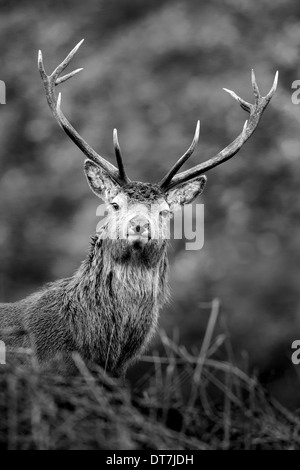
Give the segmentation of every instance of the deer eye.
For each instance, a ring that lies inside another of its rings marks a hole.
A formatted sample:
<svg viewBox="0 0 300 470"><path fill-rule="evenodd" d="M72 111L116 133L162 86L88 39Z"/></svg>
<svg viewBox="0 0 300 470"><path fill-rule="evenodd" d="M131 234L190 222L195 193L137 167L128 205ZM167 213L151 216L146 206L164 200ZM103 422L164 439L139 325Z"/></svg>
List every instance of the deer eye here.
<svg viewBox="0 0 300 470"><path fill-rule="evenodd" d="M119 210L120 208L120 206L116 203L111 203L111 205L115 211Z"/></svg>
<svg viewBox="0 0 300 470"><path fill-rule="evenodd" d="M162 210L161 212L160 210L160 215L163 217L167 217L170 213L170 211L168 210Z"/></svg>

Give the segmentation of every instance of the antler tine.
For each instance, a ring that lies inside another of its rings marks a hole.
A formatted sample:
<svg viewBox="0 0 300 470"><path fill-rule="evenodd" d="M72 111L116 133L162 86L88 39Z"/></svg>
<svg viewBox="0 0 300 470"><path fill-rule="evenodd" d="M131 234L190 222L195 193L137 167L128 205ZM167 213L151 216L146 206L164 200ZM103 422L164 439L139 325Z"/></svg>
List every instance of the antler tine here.
<svg viewBox="0 0 300 470"><path fill-rule="evenodd" d="M253 91L255 99L256 104L257 103L261 97L261 96L256 80L255 74L253 68L251 71L251 79Z"/></svg>
<svg viewBox="0 0 300 470"><path fill-rule="evenodd" d="M57 86L58 85L66 81L71 78L76 74L83 70L83 68L79 68L73 71L68 74L64 75L63 77L57 78L55 85Z"/></svg>
<svg viewBox="0 0 300 470"><path fill-rule="evenodd" d="M116 158L119 170L120 177L121 177L123 181L127 183L130 181L126 173L122 158L121 149L119 144L118 137L117 129L114 129L113 134L113 141Z"/></svg>
<svg viewBox="0 0 300 470"><path fill-rule="evenodd" d="M186 152L181 156L171 169L159 183L159 185L163 188L167 187L170 182L174 176L185 162L188 160L193 153L199 140L200 130L200 122L198 119L195 132L193 140L190 146Z"/></svg>
<svg viewBox="0 0 300 470"><path fill-rule="evenodd" d="M173 177L172 180L163 188L166 190L171 188L196 177L224 162L233 157L254 132L260 120L263 113L273 96L276 90L278 81L278 71L276 72L272 87L266 96L262 96L259 91L256 81L254 72L252 70L252 85L255 99L255 103L251 104L242 99L234 92L225 88L223 89L227 92L236 100L244 110L250 113L250 117L245 123L242 131L234 141L212 158L202 163L197 165L193 168L180 173Z"/></svg>
<svg viewBox="0 0 300 470"><path fill-rule="evenodd" d="M61 92L56 98L55 89L56 86L68 80L84 69L77 69L61 77L59 76L69 64L80 47L84 40L82 39L72 50L66 57L55 69L48 77L43 62L42 52L39 50L38 59L38 67L45 89L47 102L56 120L60 126L87 157L89 159L102 168L117 182L122 185L129 181L125 173L124 169L119 171L116 167L98 154L78 133L70 123L61 110ZM126 179L123 179L125 174Z"/></svg>
<svg viewBox="0 0 300 470"><path fill-rule="evenodd" d="M247 102L241 98L233 91L226 88L223 88L223 90L232 96L240 105L244 110L250 113L251 111L251 104Z"/></svg>
<svg viewBox="0 0 300 470"><path fill-rule="evenodd" d="M59 64L53 72L52 74L55 79L57 79L61 73L69 64L80 47L84 41L84 39L82 39L71 51L61 63L62 64Z"/></svg>
<svg viewBox="0 0 300 470"><path fill-rule="evenodd" d="M274 78L273 84L269 92L265 97L268 102L269 102L275 93L277 88L278 82L278 80L279 72L277 71Z"/></svg>

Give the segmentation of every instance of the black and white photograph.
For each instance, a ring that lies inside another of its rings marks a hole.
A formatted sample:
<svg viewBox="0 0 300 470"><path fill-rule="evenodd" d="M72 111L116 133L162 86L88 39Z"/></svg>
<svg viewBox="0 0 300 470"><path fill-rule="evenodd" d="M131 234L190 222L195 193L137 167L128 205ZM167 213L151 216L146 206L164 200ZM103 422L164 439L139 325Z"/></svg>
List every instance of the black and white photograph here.
<svg viewBox="0 0 300 470"><path fill-rule="evenodd" d="M0 450L99 450L100 467L122 465L141 469L159 465L199 467L201 450L300 450L300 4L291 0L209 0L61 0L25 0L21 2L0 0Z"/></svg>

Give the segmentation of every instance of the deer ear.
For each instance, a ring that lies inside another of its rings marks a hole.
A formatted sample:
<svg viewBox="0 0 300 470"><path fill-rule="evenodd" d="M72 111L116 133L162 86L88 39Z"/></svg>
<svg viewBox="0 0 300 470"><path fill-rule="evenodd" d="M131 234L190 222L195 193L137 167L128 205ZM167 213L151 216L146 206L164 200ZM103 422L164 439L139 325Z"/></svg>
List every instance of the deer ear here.
<svg viewBox="0 0 300 470"><path fill-rule="evenodd" d="M187 182L181 184L172 189L172 188L166 192L166 197L167 201L170 206L171 211L175 211L179 209L183 205L191 203L195 198L203 192L207 180L206 176L200 176Z"/></svg>
<svg viewBox="0 0 300 470"><path fill-rule="evenodd" d="M109 202L111 200L116 196L120 189L120 185L111 178L106 171L94 163L87 159L84 164L84 171L87 178L88 183L91 189L98 197L102 198L105 202Z"/></svg>

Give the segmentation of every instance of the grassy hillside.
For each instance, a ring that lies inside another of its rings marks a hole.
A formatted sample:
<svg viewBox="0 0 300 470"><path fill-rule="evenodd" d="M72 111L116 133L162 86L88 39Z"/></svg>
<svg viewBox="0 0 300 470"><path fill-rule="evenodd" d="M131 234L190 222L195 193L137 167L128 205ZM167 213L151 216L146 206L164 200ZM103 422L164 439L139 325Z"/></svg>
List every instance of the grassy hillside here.
<svg viewBox="0 0 300 470"><path fill-rule="evenodd" d="M223 335L213 338L213 332L218 311L212 312L200 353L196 357L161 331L160 336L164 351L164 356L155 355L142 357L141 362L149 363L148 373L141 376L137 382L123 384L111 378L99 368L89 369L78 355L73 356L79 374L73 378L41 373L30 350L14 350L14 361L9 354L9 365L0 367L0 449L43 449L164 450L251 449L300 449L300 419L266 394L256 379L234 365L230 343ZM26 370L19 362L25 356L31 357L31 366ZM217 360L220 348L226 348L228 360Z"/></svg>

